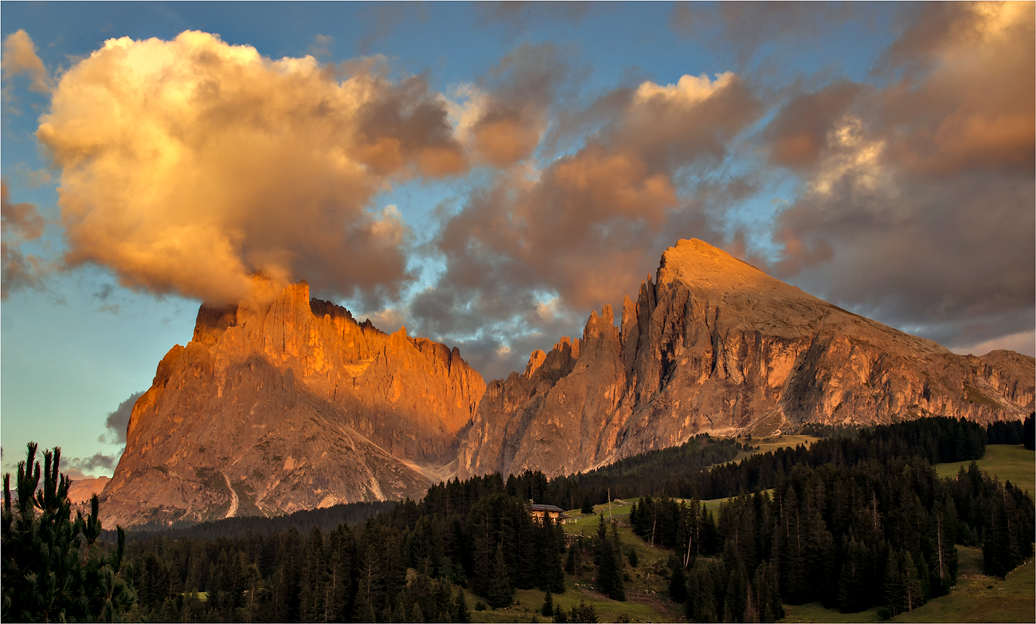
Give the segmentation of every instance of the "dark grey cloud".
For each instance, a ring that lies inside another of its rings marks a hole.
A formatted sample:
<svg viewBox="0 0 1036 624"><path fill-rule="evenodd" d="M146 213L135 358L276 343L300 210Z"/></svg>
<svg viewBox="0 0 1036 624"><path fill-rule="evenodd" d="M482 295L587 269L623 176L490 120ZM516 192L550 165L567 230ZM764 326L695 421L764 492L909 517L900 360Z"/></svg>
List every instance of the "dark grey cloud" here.
<svg viewBox="0 0 1036 624"><path fill-rule="evenodd" d="M747 64L765 44L772 42L791 42L798 47L814 39L830 29L869 11L867 7L852 3L784 2L726 2L714 3L682 2L675 5L668 25L681 36L707 41L709 45L734 52L741 66Z"/></svg>
<svg viewBox="0 0 1036 624"><path fill-rule="evenodd" d="M883 58L902 67L926 66L924 72L908 72L883 88L858 88L840 83L794 98L762 132L771 159L800 169L804 177L801 193L777 218L773 236L783 254L769 269L838 304L954 348L993 343L1006 335L1031 354L1031 335L1036 324L1036 217L1036 175L1036 77L1033 4L1009 4L922 9ZM921 24L934 11L944 18Z"/></svg>
<svg viewBox="0 0 1036 624"><path fill-rule="evenodd" d="M367 34L357 42L357 50L362 54L367 54L377 41L389 36L402 25L414 20L427 21L428 15L426 6L420 2L388 2L367 4L360 15L360 19L364 24L364 30Z"/></svg>
<svg viewBox="0 0 1036 624"><path fill-rule="evenodd" d="M106 455L99 452L90 457L82 458L71 457L67 458L62 456L62 473L76 471L81 475L87 472L93 472L99 470L110 471L114 470L118 462L119 454Z"/></svg>
<svg viewBox="0 0 1036 624"><path fill-rule="evenodd" d="M477 13L476 24L480 26L501 26L510 37L519 37L530 23L556 22L560 21L577 22L592 13L607 10L610 3L590 2L531 2L518 0L511 2L479 2L474 5Z"/></svg>
<svg viewBox="0 0 1036 624"><path fill-rule="evenodd" d="M119 404L119 406L106 417L106 427L107 431L99 437L99 441L114 444L125 444L128 425L133 408L136 402L145 392L141 391L133 394L128 398Z"/></svg>

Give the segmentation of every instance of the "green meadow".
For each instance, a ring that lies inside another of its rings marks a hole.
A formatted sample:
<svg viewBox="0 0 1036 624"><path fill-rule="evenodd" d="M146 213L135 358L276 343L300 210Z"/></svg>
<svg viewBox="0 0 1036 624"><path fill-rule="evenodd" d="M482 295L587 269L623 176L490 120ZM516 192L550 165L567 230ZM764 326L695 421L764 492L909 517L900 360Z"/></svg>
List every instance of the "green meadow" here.
<svg viewBox="0 0 1036 624"><path fill-rule="evenodd" d="M623 602L611 600L593 589L593 565L585 560L577 575L565 574L566 593L553 595L553 603L568 611L581 602L594 606L600 622L613 622L623 619L633 622L665 622L684 621L682 605L674 603L668 599L667 560L671 552L661 548L649 546L636 536L628 526L618 526L617 531L625 554L630 549L636 549L639 561L637 568L627 567L625 585L627 600ZM515 591L515 602L510 607L475 611L475 603L481 599L466 590L466 595L473 622L547 622L551 620L540 613L544 598L542 590L520 590ZM633 499L620 503L595 505L595 515L583 517L578 509L566 511L566 515L578 518L575 524L562 525L566 534L590 538L597 533L600 513L617 520L627 520Z"/></svg>
<svg viewBox="0 0 1036 624"><path fill-rule="evenodd" d="M1019 445L987 445L985 453L982 459L976 461L979 468L984 471L994 475L1002 482L1008 481L1023 490L1027 491L1032 495L1036 494L1036 452L1030 451ZM936 469L940 477L952 477L956 475L962 466L966 471L971 461L937 464Z"/></svg>

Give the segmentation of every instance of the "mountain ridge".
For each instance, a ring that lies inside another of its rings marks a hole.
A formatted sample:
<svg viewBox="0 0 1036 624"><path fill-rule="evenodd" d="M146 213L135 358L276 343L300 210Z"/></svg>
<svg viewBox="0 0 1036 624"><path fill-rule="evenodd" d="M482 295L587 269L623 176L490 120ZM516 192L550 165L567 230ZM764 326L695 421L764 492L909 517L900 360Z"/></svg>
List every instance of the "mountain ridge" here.
<svg viewBox="0 0 1036 624"><path fill-rule="evenodd" d="M206 520L237 515L277 514L347 502L421 496L430 483L489 472L515 473L531 467L551 476L584 471L642 452L679 445L697 433L766 435L807 423L868 425L930 415L964 417L982 422L1003 418L1019 419L1031 412L1036 386L1036 359L1011 352L994 352L981 357L956 355L937 344L845 311L780 281L702 241L684 239L663 253L657 272L642 283L635 301L625 297L618 326L611 305L590 313L581 338L562 337L549 352L533 351L524 370L488 383L461 358L459 350L400 330L388 335L335 304L310 297L306 282L289 286L268 305L201 306L191 343L173 346L158 365L153 386L136 401L128 426L126 452L103 495L105 520L124 524Z"/></svg>
<svg viewBox="0 0 1036 624"><path fill-rule="evenodd" d="M460 452L459 477L490 472L516 473L535 467L552 476L590 469L634 454L680 444L694 434L733 435L742 433L769 434L804 422L862 424L885 424L897 418L943 415L987 421L1002 417L1021 419L1033 405L1035 360L1007 351L986 359L957 355L929 340L910 335L846 311L780 281L700 240L681 241L664 252L656 277L642 283L636 303L626 296L617 330L610 305L590 314L582 339L569 346L562 341L549 353L533 353L524 373L490 383ZM564 363L540 374L547 362Z"/></svg>

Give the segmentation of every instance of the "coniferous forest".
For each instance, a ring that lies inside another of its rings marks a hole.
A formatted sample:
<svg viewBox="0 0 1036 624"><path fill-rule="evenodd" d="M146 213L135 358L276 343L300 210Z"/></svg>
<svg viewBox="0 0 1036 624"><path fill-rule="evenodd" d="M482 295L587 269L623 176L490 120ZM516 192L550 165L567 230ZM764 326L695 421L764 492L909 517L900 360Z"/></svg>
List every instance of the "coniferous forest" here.
<svg viewBox="0 0 1036 624"><path fill-rule="evenodd" d="M354 506L271 519L242 518L168 531L100 532L95 504L91 514L71 516L66 480L58 474L60 455L47 453L42 490L31 448L13 496L6 480L3 525L3 620L276 621L470 621L473 611L509 605L517 588L544 591L543 616L556 621L594 621L593 607L552 608L551 595L565 592L565 576L593 567L593 588L614 600L625 601L624 572L636 564L635 551L624 553L615 525L601 518L589 537L566 536L558 525L533 519L527 507L529 499L570 509L605 502L609 496L637 499L628 516L629 527L646 543L669 550L669 600L683 604L689 621L772 621L784 617L784 605L817 601L849 613L877 606L888 618L950 591L958 575L956 543L981 547L987 575L1002 577L1033 553L1034 505L1031 495L982 472L974 463L950 479L937 478L934 463L979 459L988 441L1031 442L1032 416L1024 423L998 423L985 428L971 422L933 418L868 429L839 431L810 445L731 460L746 448L737 442L700 436L679 447L632 458L591 473L551 479L536 471L504 478L497 474L434 485L421 501ZM701 501L726 498L713 512ZM478 598L469 605L462 587Z"/></svg>

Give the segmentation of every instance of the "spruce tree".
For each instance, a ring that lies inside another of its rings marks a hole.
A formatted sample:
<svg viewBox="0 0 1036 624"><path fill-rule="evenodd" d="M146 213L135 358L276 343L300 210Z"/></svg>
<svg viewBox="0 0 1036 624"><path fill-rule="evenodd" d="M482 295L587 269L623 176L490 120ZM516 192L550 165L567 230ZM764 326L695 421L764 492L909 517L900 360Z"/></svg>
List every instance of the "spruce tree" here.
<svg viewBox="0 0 1036 624"><path fill-rule="evenodd" d="M595 587L600 591L614 600L625 601L625 594L623 580L621 572L621 553L617 554L614 549L612 538L608 535L607 526L602 513L599 520L599 527L596 540L595 561L597 568L597 573L595 579Z"/></svg>
<svg viewBox="0 0 1036 624"><path fill-rule="evenodd" d="M889 550L883 587L883 603L893 616L897 615L903 611L905 593L903 585L901 556L897 550L893 548Z"/></svg>
<svg viewBox="0 0 1036 624"><path fill-rule="evenodd" d="M594 623L598 622L598 617L594 606L581 601L579 605L574 606L571 610L568 616L568 621L573 622Z"/></svg>
<svg viewBox="0 0 1036 624"><path fill-rule="evenodd" d="M901 576L902 582L903 599L902 606L904 611L909 611L923 604L925 600L923 594L922 585L917 568L910 553L905 551L900 561L902 568Z"/></svg>
<svg viewBox="0 0 1036 624"><path fill-rule="evenodd" d="M508 569L504 556L502 546L498 544L493 570L493 574L487 597L489 603L494 609L509 606L513 600L513 593L514 589L509 578Z"/></svg>
<svg viewBox="0 0 1036 624"><path fill-rule="evenodd" d="M669 590L671 600L678 603L684 603L687 599L687 582L682 565L676 557L670 557L669 561L669 565L671 572Z"/></svg>
<svg viewBox="0 0 1036 624"><path fill-rule="evenodd" d="M544 601L541 610L542 615L546 617L552 617L554 612L554 607L552 597L552 593L549 591L545 591Z"/></svg>
<svg viewBox="0 0 1036 624"><path fill-rule="evenodd" d="M460 623L468 623L471 621L470 612L467 605L464 591L462 588L458 588L458 592L454 601L454 605L452 613L452 621Z"/></svg>
<svg viewBox="0 0 1036 624"><path fill-rule="evenodd" d="M545 552L545 557L540 566L541 589L549 592L561 594L565 592L564 579L564 573L560 554L557 546L553 539L548 539Z"/></svg>
<svg viewBox="0 0 1036 624"><path fill-rule="evenodd" d="M716 606L715 586L712 571L712 566L707 564L697 565L693 571L690 586L694 593L688 601L688 616L693 620L699 622L718 622L718 616Z"/></svg>
<svg viewBox="0 0 1036 624"><path fill-rule="evenodd" d="M565 563L565 572L572 574L578 578L579 572L582 562L582 538L579 537L569 546Z"/></svg>

